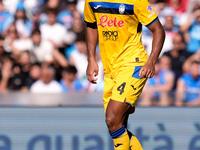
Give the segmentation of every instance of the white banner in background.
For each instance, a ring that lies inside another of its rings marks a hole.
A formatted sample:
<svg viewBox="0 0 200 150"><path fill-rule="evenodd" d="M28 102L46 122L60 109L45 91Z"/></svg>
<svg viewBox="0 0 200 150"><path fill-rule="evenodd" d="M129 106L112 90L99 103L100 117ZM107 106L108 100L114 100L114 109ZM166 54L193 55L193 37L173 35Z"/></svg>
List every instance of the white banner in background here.
<svg viewBox="0 0 200 150"><path fill-rule="evenodd" d="M0 150L113 150L112 140L109 135L105 124L104 111L102 107L60 107L42 108L22 108L18 107L14 108L1 107L0 110ZM129 130L133 132L138 138L142 144L145 150L200 150L200 108L137 108L135 114L131 115L129 119Z"/></svg>

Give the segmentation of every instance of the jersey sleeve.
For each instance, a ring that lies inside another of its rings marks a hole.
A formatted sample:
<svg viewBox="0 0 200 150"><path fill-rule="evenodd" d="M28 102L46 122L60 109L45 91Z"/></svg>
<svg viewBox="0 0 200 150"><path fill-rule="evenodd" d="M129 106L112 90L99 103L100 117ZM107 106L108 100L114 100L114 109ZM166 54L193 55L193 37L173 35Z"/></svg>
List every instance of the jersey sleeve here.
<svg viewBox="0 0 200 150"><path fill-rule="evenodd" d="M148 1L149 0L136 0L136 2L134 8L134 12L137 17L139 21L139 22L148 27L152 25L158 18L158 17L151 5Z"/></svg>
<svg viewBox="0 0 200 150"><path fill-rule="evenodd" d="M96 19L92 9L89 4L88 0L85 0L84 15L84 21L88 23L95 23L96 21Z"/></svg>

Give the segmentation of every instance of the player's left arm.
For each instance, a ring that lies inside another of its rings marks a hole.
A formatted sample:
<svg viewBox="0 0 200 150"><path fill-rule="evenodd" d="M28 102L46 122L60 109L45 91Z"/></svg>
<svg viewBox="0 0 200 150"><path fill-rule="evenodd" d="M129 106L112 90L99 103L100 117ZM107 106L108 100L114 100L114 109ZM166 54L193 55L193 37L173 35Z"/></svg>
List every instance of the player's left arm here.
<svg viewBox="0 0 200 150"><path fill-rule="evenodd" d="M98 66L95 58L96 54L96 48L98 40L98 31L96 22L96 18L93 11L91 7L90 8L89 0L85 0L84 17L84 19L87 25L86 30L86 40L87 50L88 64L86 72L87 78L91 83L96 84L97 82L97 78L95 78L98 74L99 67Z"/></svg>
<svg viewBox="0 0 200 150"><path fill-rule="evenodd" d="M153 35L152 50L150 54L149 59L145 65L141 68L139 72L139 76L142 78L149 78L153 77L153 76L155 72L155 65L160 53L162 49L163 44L165 39L165 32L163 28L163 27L158 19L152 24L152 25L147 28L152 32Z"/></svg>
<svg viewBox="0 0 200 150"><path fill-rule="evenodd" d="M96 57L96 48L98 40L98 33L97 29L95 29L90 27L86 27L86 40L87 50L88 64L86 72L87 78L91 83L96 84L97 82L97 78L95 78L98 74L99 68L97 63L96 60L95 55Z"/></svg>

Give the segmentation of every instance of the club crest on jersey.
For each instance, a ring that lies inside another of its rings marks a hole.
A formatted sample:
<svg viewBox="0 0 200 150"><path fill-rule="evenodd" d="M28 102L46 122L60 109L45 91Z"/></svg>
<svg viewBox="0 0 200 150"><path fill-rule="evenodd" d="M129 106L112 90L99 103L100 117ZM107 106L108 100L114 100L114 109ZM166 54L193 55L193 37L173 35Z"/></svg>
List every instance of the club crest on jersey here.
<svg viewBox="0 0 200 150"><path fill-rule="evenodd" d="M152 7L153 6L149 5L148 4L147 11L154 12Z"/></svg>
<svg viewBox="0 0 200 150"><path fill-rule="evenodd" d="M119 6L119 13L122 14L125 12L125 6L126 5L122 4Z"/></svg>

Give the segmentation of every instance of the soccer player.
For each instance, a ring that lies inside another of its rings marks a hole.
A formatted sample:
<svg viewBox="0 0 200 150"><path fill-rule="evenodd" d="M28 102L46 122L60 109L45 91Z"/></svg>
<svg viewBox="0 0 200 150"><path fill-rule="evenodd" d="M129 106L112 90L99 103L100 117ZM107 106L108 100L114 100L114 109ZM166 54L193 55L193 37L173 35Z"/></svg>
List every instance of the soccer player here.
<svg viewBox="0 0 200 150"><path fill-rule="evenodd" d="M106 118L106 123L108 127L110 134L113 139L115 150L143 150L138 140L131 132L127 130L127 122L129 114L134 111L135 104L138 98L141 93L147 79L152 77L154 74L154 67L163 45L165 36L164 30L154 10L147 0L129 0L125 1L121 0L116 1L110 0L85 0L84 19L87 24L86 32L87 36L88 67L86 72L88 80L93 83L97 83L98 66L95 60L95 52L97 43L99 39L100 52L104 68L105 75L104 78L104 93L103 95ZM142 29L142 24L148 27L153 35L152 50L149 58L141 41Z"/></svg>

